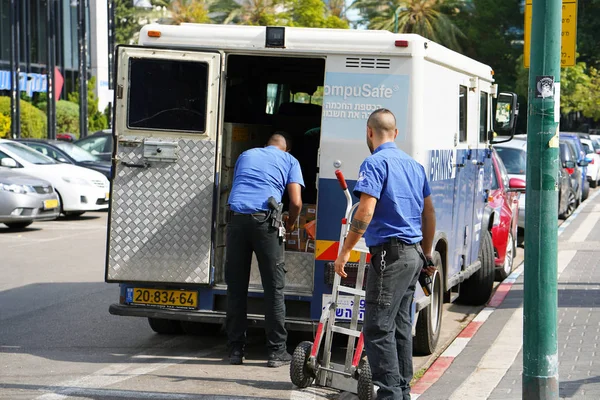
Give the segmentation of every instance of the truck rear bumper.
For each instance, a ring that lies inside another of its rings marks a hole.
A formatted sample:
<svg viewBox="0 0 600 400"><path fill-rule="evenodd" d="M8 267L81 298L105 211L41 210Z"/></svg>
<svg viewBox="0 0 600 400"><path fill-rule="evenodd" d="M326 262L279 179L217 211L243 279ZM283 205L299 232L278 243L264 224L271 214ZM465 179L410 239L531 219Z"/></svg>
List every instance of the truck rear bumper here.
<svg viewBox="0 0 600 400"><path fill-rule="evenodd" d="M226 316L224 312L200 310L174 310L158 308L124 305L115 303L109 306L109 313L114 315L166 319L205 323L224 324ZM285 328L291 331L298 331L315 332L319 321L314 321L307 319L302 319L286 318ZM248 314L249 327L264 327L264 315Z"/></svg>

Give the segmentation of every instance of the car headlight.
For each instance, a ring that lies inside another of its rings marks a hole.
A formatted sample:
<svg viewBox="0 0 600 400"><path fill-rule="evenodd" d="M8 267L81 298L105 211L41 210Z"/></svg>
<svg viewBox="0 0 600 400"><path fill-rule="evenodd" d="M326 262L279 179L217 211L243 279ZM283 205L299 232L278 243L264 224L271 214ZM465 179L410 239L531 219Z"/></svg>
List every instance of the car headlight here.
<svg viewBox="0 0 600 400"><path fill-rule="evenodd" d="M35 193L35 189L31 186L27 185L12 184L8 184L0 183L0 190L6 191L14 193L23 194L31 193Z"/></svg>
<svg viewBox="0 0 600 400"><path fill-rule="evenodd" d="M88 185L89 187L90 183L88 181L82 178L76 177L62 177L63 180L69 183L81 185Z"/></svg>

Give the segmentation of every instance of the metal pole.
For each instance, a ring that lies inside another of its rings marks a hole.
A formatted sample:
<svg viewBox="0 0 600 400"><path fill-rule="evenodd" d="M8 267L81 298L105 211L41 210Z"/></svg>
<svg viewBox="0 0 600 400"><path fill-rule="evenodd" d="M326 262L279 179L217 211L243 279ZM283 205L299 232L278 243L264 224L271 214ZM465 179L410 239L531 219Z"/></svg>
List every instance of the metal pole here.
<svg viewBox="0 0 600 400"><path fill-rule="evenodd" d="M559 92L554 84L560 82L561 15L562 11L561 0L535 0L532 6L531 49L531 59L529 77L529 104L527 133L526 210L524 291L523 360L523 399L558 399L559 390L558 379L558 354L557 321L558 300L557 287L557 225L558 195L557 182L559 159Z"/></svg>
<svg viewBox="0 0 600 400"><path fill-rule="evenodd" d="M54 71L56 63L55 56L55 18L54 20L55 13L54 0L46 0L46 15L47 37L47 119L48 131L47 135L48 139L56 139L56 103L54 87L55 76Z"/></svg>
<svg viewBox="0 0 600 400"><path fill-rule="evenodd" d="M10 57L11 59L11 134L12 138L18 138L21 136L20 113L20 39L20 23L19 25L20 15L19 0L10 0L10 7L11 41Z"/></svg>
<svg viewBox="0 0 600 400"><path fill-rule="evenodd" d="M113 89L113 76L114 72L113 68L114 56L115 32L115 11L114 0L107 0L108 29L108 77L109 89Z"/></svg>
<svg viewBox="0 0 600 400"><path fill-rule="evenodd" d="M87 102L87 28L86 23L87 5L85 0L79 0L77 4L78 18L78 35L79 57L79 84L80 82L79 97L80 125L80 137L82 138L87 136L88 127Z"/></svg>

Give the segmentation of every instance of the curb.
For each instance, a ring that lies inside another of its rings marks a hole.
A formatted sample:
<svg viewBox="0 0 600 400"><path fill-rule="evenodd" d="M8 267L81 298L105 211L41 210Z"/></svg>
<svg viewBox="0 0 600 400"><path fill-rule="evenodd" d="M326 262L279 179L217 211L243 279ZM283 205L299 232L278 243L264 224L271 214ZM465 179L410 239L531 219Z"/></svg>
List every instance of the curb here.
<svg viewBox="0 0 600 400"><path fill-rule="evenodd" d="M446 349L431 365L424 374L411 389L411 399L415 400L433 385L446 371L450 367L454 360L464 349L482 325L489 317L502 303L511 289L513 285L522 273L524 269L524 260L499 286L486 307L481 310L475 317L458 335ZM600 191L596 191L567 219L561 225L558 229L557 236L560 236L564 231L573 221L591 202L594 199L600 195Z"/></svg>
<svg viewBox="0 0 600 400"><path fill-rule="evenodd" d="M479 329L489 317L504 300L511 288L523 271L524 263L522 262L499 286L486 307L481 310L475 317L458 335L454 340L438 358L434 362L419 381L411 388L412 399L416 399L434 384L445 372L450 366L454 360L464 349Z"/></svg>

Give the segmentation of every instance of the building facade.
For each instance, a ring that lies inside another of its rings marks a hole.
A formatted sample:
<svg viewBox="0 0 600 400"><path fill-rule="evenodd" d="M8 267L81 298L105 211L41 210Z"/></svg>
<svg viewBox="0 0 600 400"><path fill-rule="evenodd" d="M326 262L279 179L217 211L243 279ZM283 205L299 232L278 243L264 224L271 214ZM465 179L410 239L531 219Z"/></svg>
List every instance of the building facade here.
<svg viewBox="0 0 600 400"><path fill-rule="evenodd" d="M99 99L99 108L102 112L112 98L108 83L108 21L107 0L54 0L54 31L56 39L56 47L55 54L56 66L64 81L59 99L66 99L69 93L76 92L79 74L78 26L77 1L87 1L87 63L88 79L95 76L96 80L94 91ZM25 92L28 97L33 97L48 90L46 77L48 61L48 51L47 0L16 0L19 4L19 62L21 72L19 82L21 92ZM10 96L11 25L10 10L11 0L0 0L0 95Z"/></svg>

